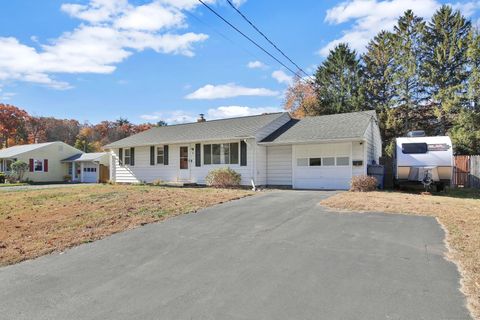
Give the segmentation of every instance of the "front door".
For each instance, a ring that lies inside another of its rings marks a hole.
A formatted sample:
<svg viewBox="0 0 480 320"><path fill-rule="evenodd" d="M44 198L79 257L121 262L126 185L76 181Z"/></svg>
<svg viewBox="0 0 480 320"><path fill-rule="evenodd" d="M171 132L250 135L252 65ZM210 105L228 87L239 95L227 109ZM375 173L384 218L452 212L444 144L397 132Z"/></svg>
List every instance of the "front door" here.
<svg viewBox="0 0 480 320"><path fill-rule="evenodd" d="M190 179L189 160L189 150L188 146L181 146L179 150L179 160L180 174L179 179L182 180L188 180Z"/></svg>

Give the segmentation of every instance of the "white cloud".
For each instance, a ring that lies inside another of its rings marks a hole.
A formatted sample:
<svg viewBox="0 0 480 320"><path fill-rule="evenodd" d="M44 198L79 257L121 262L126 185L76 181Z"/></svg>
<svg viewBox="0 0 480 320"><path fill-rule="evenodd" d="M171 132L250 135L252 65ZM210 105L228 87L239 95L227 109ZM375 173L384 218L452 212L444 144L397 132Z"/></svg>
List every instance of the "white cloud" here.
<svg viewBox="0 0 480 320"><path fill-rule="evenodd" d="M267 67L263 62L256 60L257 61L252 61L248 62L247 67L251 69L263 69Z"/></svg>
<svg viewBox="0 0 480 320"><path fill-rule="evenodd" d="M208 84L187 95L185 98L188 99L216 99L229 98L241 96L275 96L279 94L279 92L264 88L250 88L237 85L233 83L230 83L222 85L214 85Z"/></svg>
<svg viewBox="0 0 480 320"><path fill-rule="evenodd" d="M480 1L472 1L468 2L461 2L453 3L452 6L455 10L460 10L465 17L470 17L474 14L476 10L480 8Z"/></svg>
<svg viewBox="0 0 480 320"><path fill-rule="evenodd" d="M232 105L234 106L223 106L216 108L209 109L206 116L207 120L219 119L237 117L256 115L266 113L282 112L282 109L277 107L256 107L238 106Z"/></svg>
<svg viewBox="0 0 480 320"><path fill-rule="evenodd" d="M339 4L331 9L327 10L325 21L331 24L340 24L348 22L353 22L353 26L349 29L343 32L343 36L330 42L318 51L321 56L327 56L330 50L340 43L344 42L350 44L351 47L359 52L364 52L366 46L371 39L381 30L392 30L398 19L406 10L411 9L417 15L426 19L430 18L433 14L442 4L437 0L349 0ZM480 7L480 1L470 1L461 3L453 4L453 7L461 10L464 15L470 15Z"/></svg>
<svg viewBox="0 0 480 320"><path fill-rule="evenodd" d="M277 70L273 72L271 76L278 82L282 84L291 85L293 82L293 77L288 75L282 70Z"/></svg>
<svg viewBox="0 0 480 320"><path fill-rule="evenodd" d="M12 97L16 95L16 93L12 92L3 92L1 88L0 89L0 104L3 101L7 101L11 99Z"/></svg>
<svg viewBox="0 0 480 320"><path fill-rule="evenodd" d="M276 107L257 107L237 106L234 105L230 106L222 106L215 108L209 108L205 116L207 120L212 120L236 117L256 115L267 113L281 112L283 109ZM173 111L171 112L157 112L150 114L141 115L140 118L147 121L157 121L161 120L165 121L169 124L173 124L195 122L198 117L198 114L184 111Z"/></svg>
<svg viewBox="0 0 480 320"><path fill-rule="evenodd" d="M71 87L68 83L56 80L54 75L65 73L89 73L106 74L111 73L115 70L117 65L136 52L150 49L158 53L194 56L193 44L207 40L207 35L190 32L178 33L173 31L186 27L186 18L181 10L192 10L199 2L187 0L159 0L138 6L133 6L126 0L92 0L87 4L62 4L61 9L68 14L83 21L79 26L72 31L63 33L57 38L45 44L38 43L39 49L19 42L15 37L0 37L0 84L5 81L17 80L41 84L57 89L67 89Z"/></svg>
<svg viewBox="0 0 480 320"><path fill-rule="evenodd" d="M232 2L237 8L244 4L247 1L245 0L232 0Z"/></svg>
<svg viewBox="0 0 480 320"><path fill-rule="evenodd" d="M148 4L136 7L129 10L115 22L115 26L119 28L126 29L156 31L164 28L183 27L185 22L185 17L180 10L162 6L161 3L153 2Z"/></svg>

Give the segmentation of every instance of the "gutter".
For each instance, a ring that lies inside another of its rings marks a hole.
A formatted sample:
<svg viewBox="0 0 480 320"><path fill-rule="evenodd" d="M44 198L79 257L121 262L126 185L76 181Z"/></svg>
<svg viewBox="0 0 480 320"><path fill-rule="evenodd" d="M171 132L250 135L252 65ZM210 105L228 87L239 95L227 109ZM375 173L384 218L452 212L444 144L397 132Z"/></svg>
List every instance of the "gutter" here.
<svg viewBox="0 0 480 320"><path fill-rule="evenodd" d="M268 142L258 142L259 145L263 145L267 146L274 145L290 145L297 144L301 145L302 144L323 143L347 142L358 141L365 141L367 140L363 137L351 137L353 138L349 138L327 139L318 139L299 141L290 141L274 142L276 141Z"/></svg>
<svg viewBox="0 0 480 320"><path fill-rule="evenodd" d="M155 145L162 145L185 144L193 143L212 142L219 142L235 140L253 139L256 137L252 136L238 136L240 137L236 137L217 139L200 139L196 140L176 141L164 141L152 143L133 144L115 145L110 144L103 147L104 150L108 150L120 148L135 147L145 147Z"/></svg>

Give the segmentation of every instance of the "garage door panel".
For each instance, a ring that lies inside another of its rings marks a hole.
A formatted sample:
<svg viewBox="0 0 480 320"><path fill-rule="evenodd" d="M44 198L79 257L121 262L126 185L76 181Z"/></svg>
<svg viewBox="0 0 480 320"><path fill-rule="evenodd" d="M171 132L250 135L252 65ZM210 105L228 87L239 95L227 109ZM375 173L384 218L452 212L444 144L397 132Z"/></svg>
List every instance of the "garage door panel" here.
<svg viewBox="0 0 480 320"><path fill-rule="evenodd" d="M337 144L300 145L295 147L294 172L294 179L293 184L294 188L305 189L348 189L351 181L352 174L351 159L351 143L339 143ZM348 157L350 165L346 166L340 165L329 165L325 166L324 163L332 158L336 158L338 164L342 157ZM309 165L311 162L307 159L321 158L321 163L318 165ZM299 159L304 159L301 161L296 161Z"/></svg>

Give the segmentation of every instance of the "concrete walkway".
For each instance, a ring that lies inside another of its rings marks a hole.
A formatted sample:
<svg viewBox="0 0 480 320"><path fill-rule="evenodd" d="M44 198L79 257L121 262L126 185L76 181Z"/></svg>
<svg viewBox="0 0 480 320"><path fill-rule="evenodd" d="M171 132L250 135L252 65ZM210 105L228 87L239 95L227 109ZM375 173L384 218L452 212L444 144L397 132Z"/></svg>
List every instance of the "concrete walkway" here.
<svg viewBox="0 0 480 320"><path fill-rule="evenodd" d="M55 254L0 269L0 318L5 319L225 319L370 319L470 319L463 296L459 290L459 275L455 266L444 259L443 231L434 218L379 214L353 214L328 212L317 203L330 192L294 191L273 191L216 206L198 213L186 215L112 236L104 240L80 246L61 254Z"/></svg>

